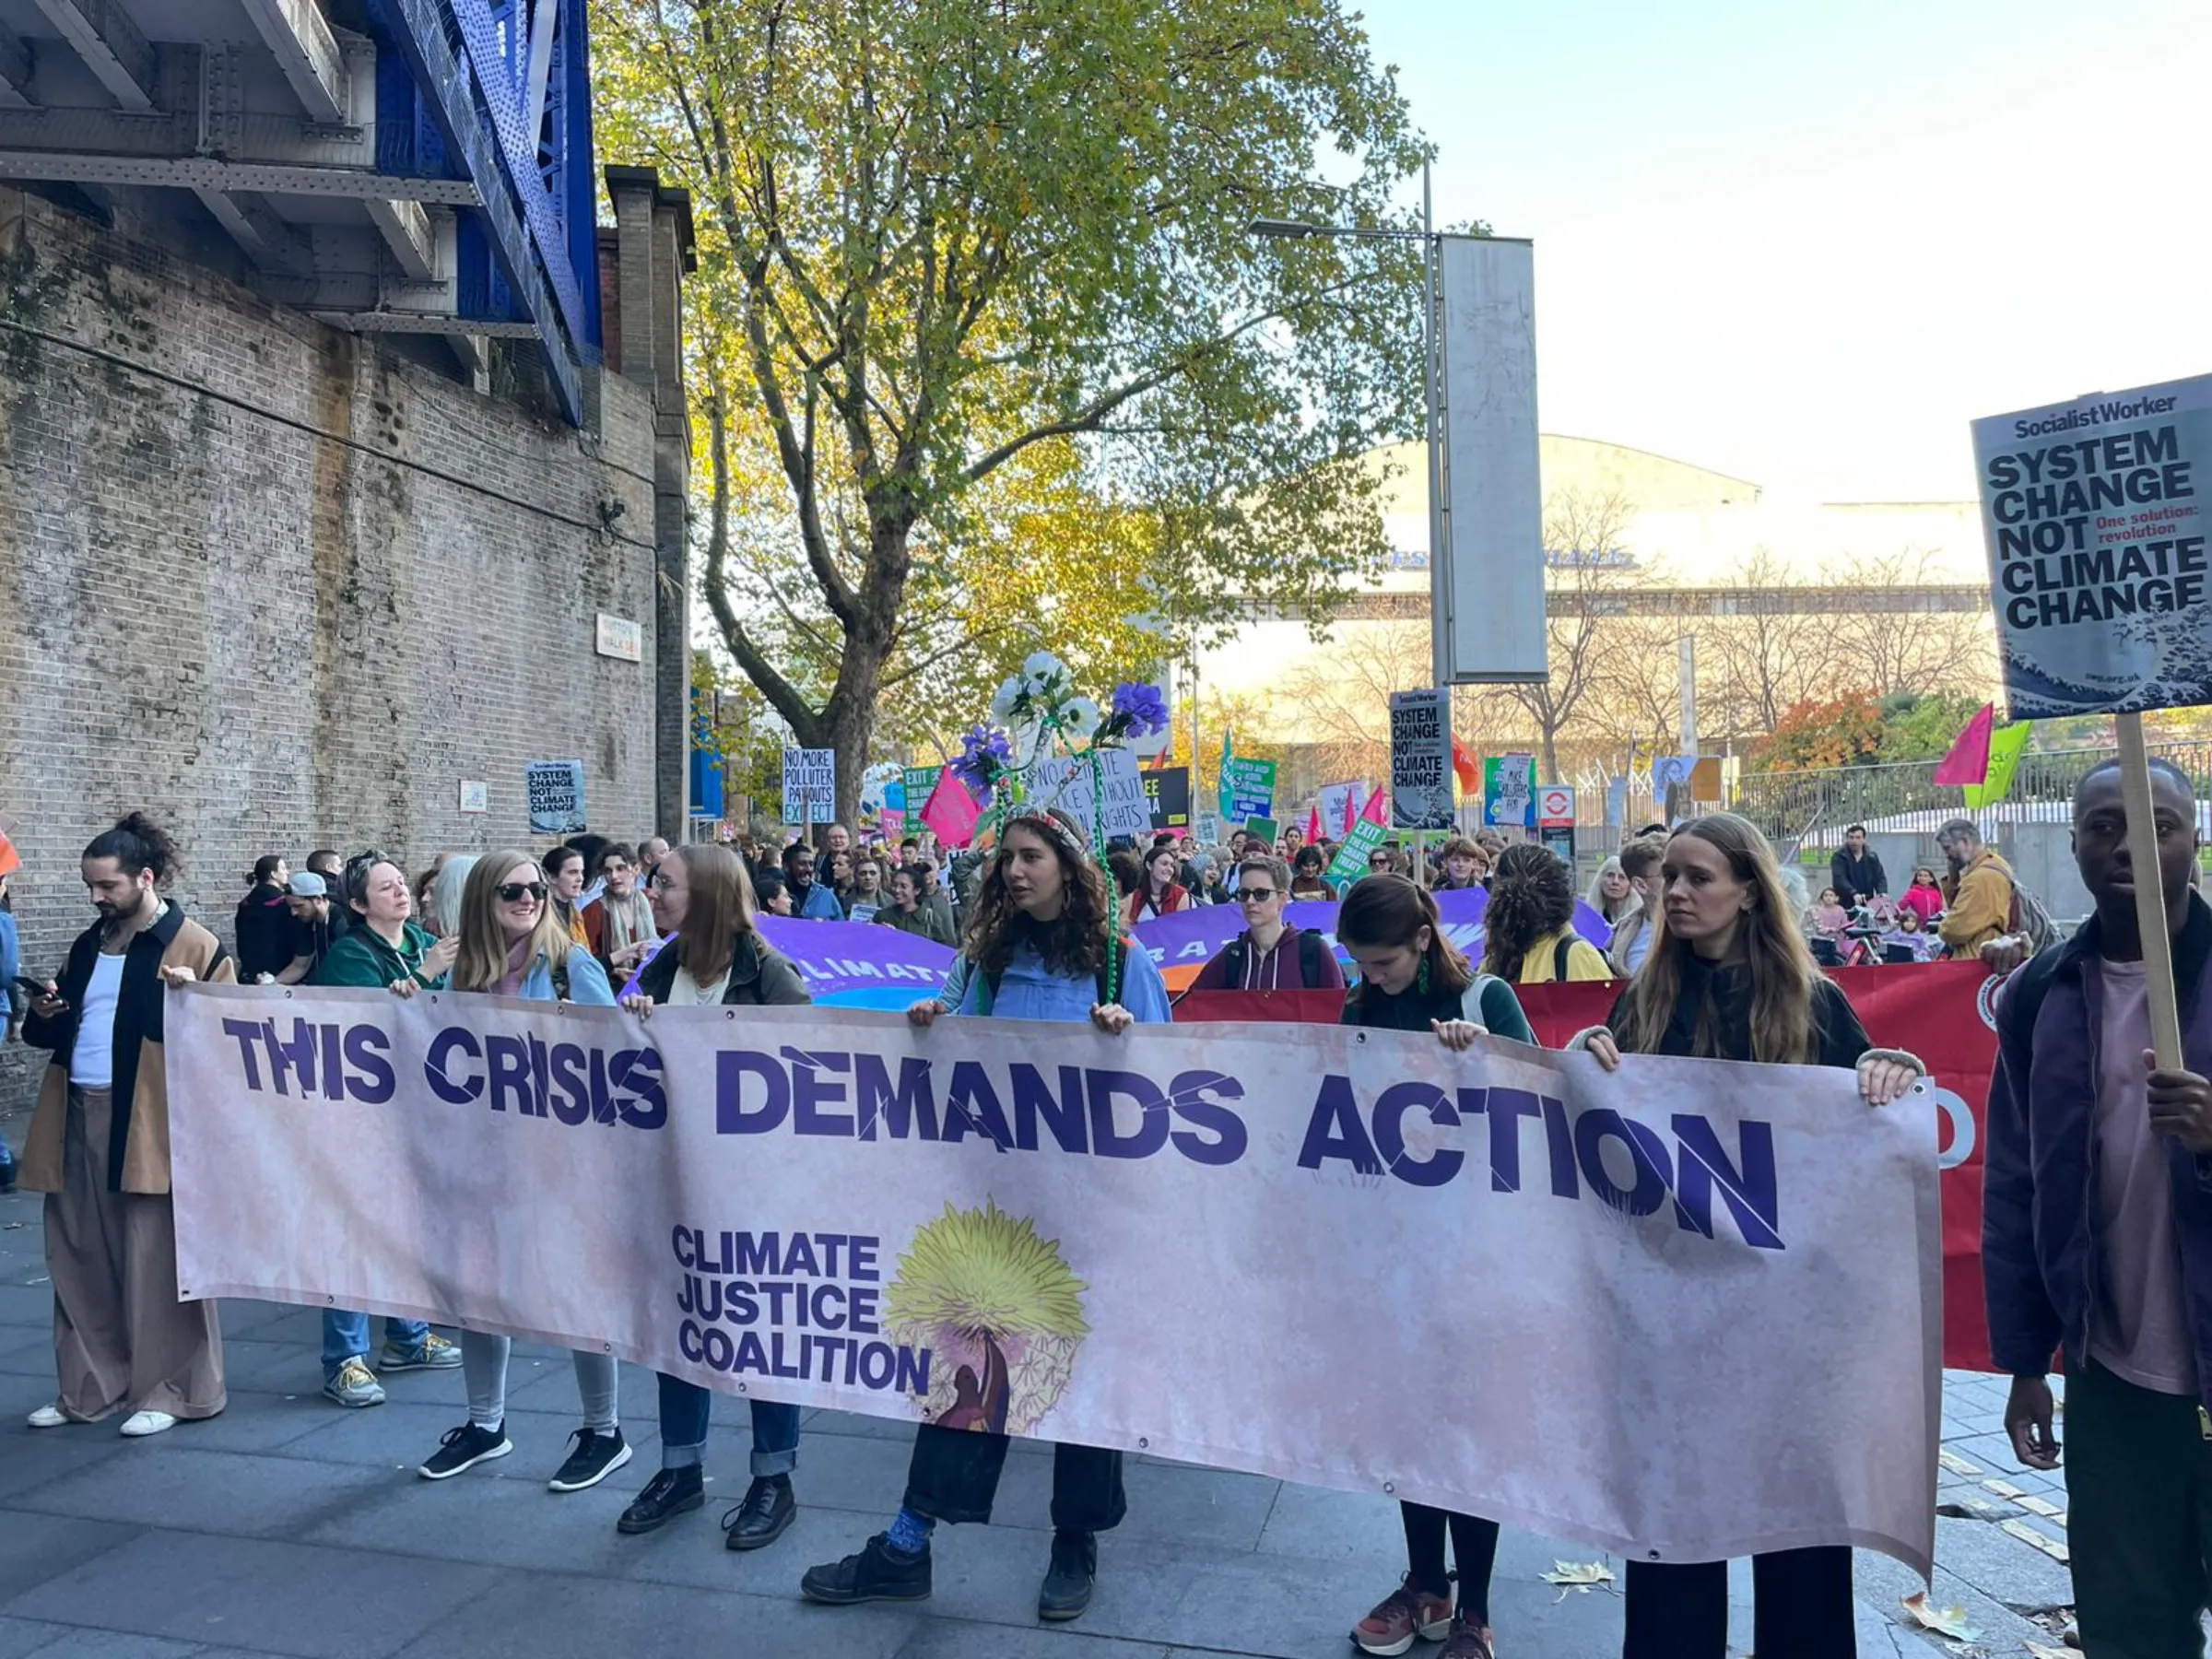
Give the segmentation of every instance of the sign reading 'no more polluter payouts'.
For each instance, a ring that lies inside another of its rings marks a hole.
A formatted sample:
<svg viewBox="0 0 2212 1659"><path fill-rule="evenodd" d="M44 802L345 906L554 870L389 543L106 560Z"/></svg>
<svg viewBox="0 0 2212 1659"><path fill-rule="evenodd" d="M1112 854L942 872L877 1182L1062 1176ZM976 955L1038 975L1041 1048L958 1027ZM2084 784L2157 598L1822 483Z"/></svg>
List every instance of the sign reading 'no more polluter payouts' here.
<svg viewBox="0 0 2212 1659"><path fill-rule="evenodd" d="M1939 1381L1937 1124L1925 1100L1868 1112L1849 1071L1631 1057L1621 1071L1501 1041L1454 1056L1427 1036L1324 1025L1150 1027L1111 1038L1088 1027L957 1018L917 1032L901 1017L829 1009L665 1009L653 1017L489 996L190 986L167 1002L179 1281L187 1296L248 1295L423 1317L612 1354L730 1393L1129 1450L1460 1509L1643 1559L1708 1559L1809 1544L1864 1544L1927 1570ZM1438 1298L1405 1265L1438 1253L1490 1265L1482 1298ZM1630 1375L1634 1391L1571 1382Z"/></svg>
<svg viewBox="0 0 2212 1659"><path fill-rule="evenodd" d="M805 825L830 823L834 815L836 779L834 748L790 748L783 750L782 811L785 823Z"/></svg>
<svg viewBox="0 0 2212 1659"><path fill-rule="evenodd" d="M2212 376L2204 376L1978 420L1973 431L1994 598L2010 713L2016 721L2212 703L2212 563L2203 491L2212 476Z"/></svg>

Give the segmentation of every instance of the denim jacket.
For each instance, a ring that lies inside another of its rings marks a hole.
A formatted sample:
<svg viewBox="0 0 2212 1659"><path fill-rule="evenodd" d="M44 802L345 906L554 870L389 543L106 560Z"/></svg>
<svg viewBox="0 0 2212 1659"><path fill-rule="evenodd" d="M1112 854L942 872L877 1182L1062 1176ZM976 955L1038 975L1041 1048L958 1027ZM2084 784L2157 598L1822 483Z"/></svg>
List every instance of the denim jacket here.
<svg viewBox="0 0 2212 1659"><path fill-rule="evenodd" d="M2066 943L2048 948L2002 986L1995 1009L2001 1048L1987 1105L1983 1236L1984 1288L1994 1364L2016 1376L2041 1376L2061 1347L2072 1368L2087 1360L2093 1300L2099 1288L2096 1122L2101 1018L2100 977L2092 971L2102 930L2094 917ZM2196 1156L2170 1137L2166 1143L2183 1292L2203 1401L2212 1405L2212 1156ZM2185 928L2173 944L2185 1065L2193 1073L2212 1076L2212 979L2203 971L2212 952L2212 908L2193 892ZM2033 982L2041 993L2030 1030L2014 1029L2023 989Z"/></svg>

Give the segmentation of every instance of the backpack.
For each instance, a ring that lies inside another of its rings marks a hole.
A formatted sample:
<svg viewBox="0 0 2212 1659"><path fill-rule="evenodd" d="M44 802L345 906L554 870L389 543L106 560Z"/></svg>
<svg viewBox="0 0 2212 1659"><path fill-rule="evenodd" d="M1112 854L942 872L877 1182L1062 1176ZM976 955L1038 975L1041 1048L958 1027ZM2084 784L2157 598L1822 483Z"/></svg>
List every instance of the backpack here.
<svg viewBox="0 0 2212 1659"><path fill-rule="evenodd" d="M2007 915L2007 933L2025 936L2031 952L2039 952L2060 938L2054 922L2041 900L2022 888L2008 873L2007 877L2011 887L2011 897Z"/></svg>
<svg viewBox="0 0 2212 1659"><path fill-rule="evenodd" d="M1312 928L1300 928L1296 935L1299 951L1299 971L1300 988L1312 989L1320 987L1325 947L1319 933ZM1247 960L1247 935L1241 935L1223 948L1224 971L1231 990L1244 989L1243 982Z"/></svg>

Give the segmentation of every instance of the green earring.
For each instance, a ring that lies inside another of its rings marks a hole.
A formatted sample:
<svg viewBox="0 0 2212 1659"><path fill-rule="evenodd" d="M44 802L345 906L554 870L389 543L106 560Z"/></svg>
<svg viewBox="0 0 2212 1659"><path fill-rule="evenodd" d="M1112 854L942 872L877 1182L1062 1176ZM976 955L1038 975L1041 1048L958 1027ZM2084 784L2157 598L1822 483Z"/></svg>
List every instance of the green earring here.
<svg viewBox="0 0 2212 1659"><path fill-rule="evenodd" d="M1424 995L1429 993L1430 982L1430 967L1428 959L1424 957L1418 971L1417 984L1418 993Z"/></svg>

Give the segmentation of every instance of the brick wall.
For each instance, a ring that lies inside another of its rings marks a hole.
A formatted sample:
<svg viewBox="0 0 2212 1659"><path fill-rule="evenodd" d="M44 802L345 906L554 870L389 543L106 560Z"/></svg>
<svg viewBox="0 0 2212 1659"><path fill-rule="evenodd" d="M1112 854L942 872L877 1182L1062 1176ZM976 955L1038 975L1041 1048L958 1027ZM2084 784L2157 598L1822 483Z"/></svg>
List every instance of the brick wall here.
<svg viewBox="0 0 2212 1659"><path fill-rule="evenodd" d="M435 849L528 844L521 769L530 759L582 758L593 828L629 838L649 830L654 815L654 412L649 389L594 373L598 429L581 433L259 300L120 227L112 232L0 184L0 826L13 818L26 869L12 880L29 972L51 973L90 915L76 871L81 846L125 809L145 808L178 835L189 865L173 895L230 942L231 914L257 855L378 844L421 866ZM598 611L643 622L645 661L633 665L594 653ZM31 1073L23 1054L0 1052L0 1111L24 1103ZM459 814L462 778L489 782L488 815Z"/></svg>

